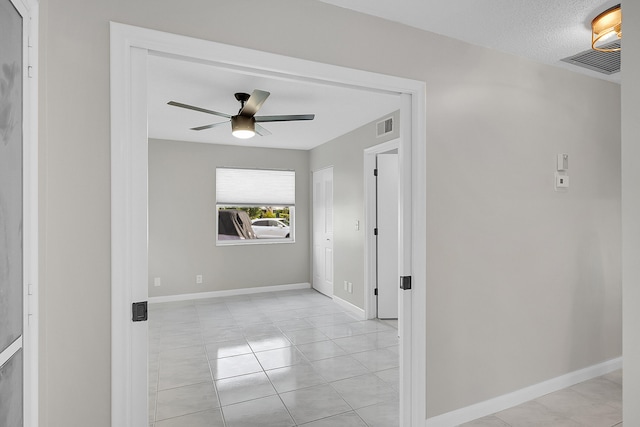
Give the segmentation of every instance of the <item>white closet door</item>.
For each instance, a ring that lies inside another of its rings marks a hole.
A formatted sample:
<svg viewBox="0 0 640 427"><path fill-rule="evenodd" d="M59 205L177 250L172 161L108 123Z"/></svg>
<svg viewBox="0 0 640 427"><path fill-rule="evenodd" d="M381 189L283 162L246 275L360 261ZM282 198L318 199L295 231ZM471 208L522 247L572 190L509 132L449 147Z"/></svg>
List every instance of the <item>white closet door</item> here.
<svg viewBox="0 0 640 427"><path fill-rule="evenodd" d="M385 319L394 319L398 318L399 275L398 271L398 199L398 154L377 154L377 227L378 231L377 240L377 276L378 298L378 318Z"/></svg>
<svg viewBox="0 0 640 427"><path fill-rule="evenodd" d="M334 256L333 251L333 168L328 168L313 172L313 288L328 296L333 296L333 260Z"/></svg>

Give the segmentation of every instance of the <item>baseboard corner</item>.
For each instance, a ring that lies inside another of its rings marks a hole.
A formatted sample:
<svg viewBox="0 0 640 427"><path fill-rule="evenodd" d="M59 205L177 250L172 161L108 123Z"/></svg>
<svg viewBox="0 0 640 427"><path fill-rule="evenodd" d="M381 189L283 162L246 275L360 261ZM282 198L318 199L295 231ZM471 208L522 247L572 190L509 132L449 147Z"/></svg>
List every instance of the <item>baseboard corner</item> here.
<svg viewBox="0 0 640 427"><path fill-rule="evenodd" d="M332 300L342 308L356 315L361 320L366 320L365 310L341 298L334 295Z"/></svg>

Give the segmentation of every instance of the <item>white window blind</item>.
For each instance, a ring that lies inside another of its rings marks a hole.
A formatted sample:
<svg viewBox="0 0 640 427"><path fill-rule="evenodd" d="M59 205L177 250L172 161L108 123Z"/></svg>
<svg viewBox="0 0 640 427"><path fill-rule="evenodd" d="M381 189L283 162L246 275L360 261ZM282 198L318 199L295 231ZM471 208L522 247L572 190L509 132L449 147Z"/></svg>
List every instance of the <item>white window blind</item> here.
<svg viewBox="0 0 640 427"><path fill-rule="evenodd" d="M256 206L295 206L295 171L285 170L268 170L250 169L216 168L216 199L218 205L237 206L243 205Z"/></svg>

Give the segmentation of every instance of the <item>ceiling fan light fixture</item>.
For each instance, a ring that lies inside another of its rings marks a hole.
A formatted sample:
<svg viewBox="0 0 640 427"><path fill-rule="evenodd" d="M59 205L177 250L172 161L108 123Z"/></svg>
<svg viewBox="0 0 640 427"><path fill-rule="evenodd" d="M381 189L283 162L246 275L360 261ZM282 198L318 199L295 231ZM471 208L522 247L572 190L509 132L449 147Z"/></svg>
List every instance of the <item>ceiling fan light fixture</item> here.
<svg viewBox="0 0 640 427"><path fill-rule="evenodd" d="M243 92L234 93L236 100L240 102L241 107L237 114L233 116L228 114L195 106L174 101L169 101L168 105L214 115L230 119L232 128L232 135L240 139L245 139L252 138L256 133L261 136L267 136L272 134L267 129L256 123L275 122L304 121L315 119L315 114L283 115L254 116L271 93L256 89L250 95ZM229 122L225 121L191 128L194 131L200 131L213 128Z"/></svg>
<svg viewBox="0 0 640 427"><path fill-rule="evenodd" d="M591 26L592 26L592 48L597 51L606 52L614 52L622 49L620 47L614 48L606 48L605 45L622 38L622 16L621 5L619 4L606 10L593 19Z"/></svg>
<svg viewBox="0 0 640 427"><path fill-rule="evenodd" d="M242 139L247 139L255 136L255 119L252 117L246 117L237 115L231 118L232 131L232 135L237 138Z"/></svg>

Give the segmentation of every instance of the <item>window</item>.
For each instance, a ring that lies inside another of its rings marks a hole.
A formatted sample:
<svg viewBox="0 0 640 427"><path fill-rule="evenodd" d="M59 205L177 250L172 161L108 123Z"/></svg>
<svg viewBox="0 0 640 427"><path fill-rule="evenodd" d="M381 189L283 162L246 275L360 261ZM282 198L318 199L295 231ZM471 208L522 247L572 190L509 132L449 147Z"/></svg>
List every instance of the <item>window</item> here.
<svg viewBox="0 0 640 427"><path fill-rule="evenodd" d="M234 244L251 244L285 242L294 242L295 182L295 171L288 170L241 169L239 168L216 168L216 203L218 216L217 233L217 245Z"/></svg>

